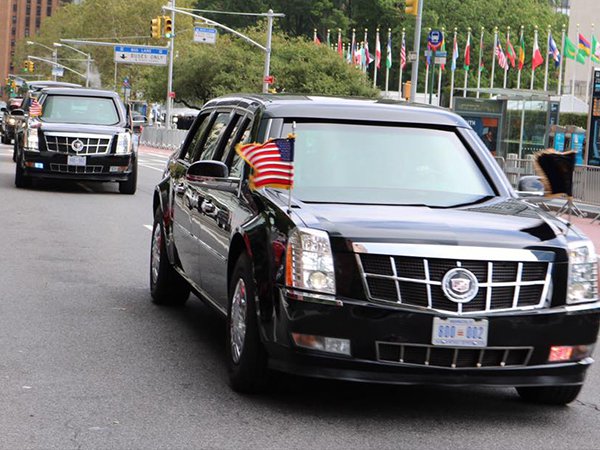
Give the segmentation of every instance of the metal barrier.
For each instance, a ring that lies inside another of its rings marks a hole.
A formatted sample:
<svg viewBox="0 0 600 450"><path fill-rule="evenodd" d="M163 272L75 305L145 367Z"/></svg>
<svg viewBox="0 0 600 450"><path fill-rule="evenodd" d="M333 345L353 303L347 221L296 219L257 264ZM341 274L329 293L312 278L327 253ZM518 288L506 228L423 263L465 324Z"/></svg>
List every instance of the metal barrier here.
<svg viewBox="0 0 600 450"><path fill-rule="evenodd" d="M139 144L147 146L170 149L171 150L175 150L179 148L187 136L188 130L168 130L164 128L145 127L142 131Z"/></svg>

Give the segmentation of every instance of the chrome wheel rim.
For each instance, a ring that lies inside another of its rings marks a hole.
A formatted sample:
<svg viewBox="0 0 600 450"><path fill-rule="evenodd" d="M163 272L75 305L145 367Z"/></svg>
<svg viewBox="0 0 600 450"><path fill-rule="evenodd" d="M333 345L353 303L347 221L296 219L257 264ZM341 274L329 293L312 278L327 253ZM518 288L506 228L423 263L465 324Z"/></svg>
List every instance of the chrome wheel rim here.
<svg viewBox="0 0 600 450"><path fill-rule="evenodd" d="M162 236L160 226L159 224L156 224L153 233L151 251L151 271L152 283L156 284L158 277L160 264L161 254L161 250Z"/></svg>
<svg viewBox="0 0 600 450"><path fill-rule="evenodd" d="M243 279L240 278L237 283L235 289L232 299L230 327L230 342L232 359L235 364L239 363L243 349L245 339L247 306L247 293L245 284Z"/></svg>

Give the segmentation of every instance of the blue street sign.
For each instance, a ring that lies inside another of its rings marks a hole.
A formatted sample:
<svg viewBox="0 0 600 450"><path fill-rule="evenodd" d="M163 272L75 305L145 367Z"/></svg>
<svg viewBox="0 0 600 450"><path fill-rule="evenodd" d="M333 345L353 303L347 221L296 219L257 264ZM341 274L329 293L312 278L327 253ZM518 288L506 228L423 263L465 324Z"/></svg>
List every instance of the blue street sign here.
<svg viewBox="0 0 600 450"><path fill-rule="evenodd" d="M431 30L429 33L428 37L428 41L431 47L435 50L437 50L441 45L443 41L443 35L442 31L438 30Z"/></svg>
<svg viewBox="0 0 600 450"><path fill-rule="evenodd" d="M168 49L159 47L135 46L114 46L114 61L117 63L139 64L146 65L166 65L167 63Z"/></svg>

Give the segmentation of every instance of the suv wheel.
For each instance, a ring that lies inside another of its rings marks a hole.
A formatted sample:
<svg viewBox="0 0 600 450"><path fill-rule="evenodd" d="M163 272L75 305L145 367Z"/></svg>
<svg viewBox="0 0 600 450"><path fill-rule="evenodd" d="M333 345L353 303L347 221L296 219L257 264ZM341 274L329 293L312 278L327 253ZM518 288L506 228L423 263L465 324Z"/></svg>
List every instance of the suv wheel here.
<svg viewBox="0 0 600 450"><path fill-rule="evenodd" d="M243 254L238 260L234 269L229 290L229 301L226 331L226 351L230 385L233 390L242 393L256 393L264 390L268 380L267 355L260 339L258 328L255 297L255 289L251 269L251 264L247 255Z"/></svg>
<svg viewBox="0 0 600 450"><path fill-rule="evenodd" d="M185 304L189 296L190 290L189 286L185 280L180 276L169 262L166 250L165 234L163 226L162 212L159 208L155 215L152 233L150 260L150 289L154 304L170 306L181 306Z"/></svg>
<svg viewBox="0 0 600 450"><path fill-rule="evenodd" d="M7 145L11 143L11 139L7 138L8 137L4 134L2 134L1 141L2 144L6 144Z"/></svg>
<svg viewBox="0 0 600 450"><path fill-rule="evenodd" d="M137 187L137 173L138 171L137 160L133 167L132 171L127 180L128 181L119 182L119 192L123 194L131 195L135 194Z"/></svg>
<svg viewBox="0 0 600 450"><path fill-rule="evenodd" d="M13 162L16 162L17 160L18 149L17 148L17 143L16 139L15 139L13 147L13 157L12 155Z"/></svg>
<svg viewBox="0 0 600 450"><path fill-rule="evenodd" d="M565 405L575 400L582 389L582 385L567 385L563 386L552 386L530 387L517 387L516 389L520 397L529 402L556 405Z"/></svg>
<svg viewBox="0 0 600 450"><path fill-rule="evenodd" d="M15 175L15 186L18 188L23 188L30 187L31 185L31 179L29 176L25 175L22 167L19 161L18 160L16 164Z"/></svg>

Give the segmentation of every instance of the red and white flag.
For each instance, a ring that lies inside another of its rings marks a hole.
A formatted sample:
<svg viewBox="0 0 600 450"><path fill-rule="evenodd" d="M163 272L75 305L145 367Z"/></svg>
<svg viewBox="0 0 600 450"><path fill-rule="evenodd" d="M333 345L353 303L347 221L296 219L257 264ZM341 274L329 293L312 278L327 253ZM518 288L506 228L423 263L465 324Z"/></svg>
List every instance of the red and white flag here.
<svg viewBox="0 0 600 450"><path fill-rule="evenodd" d="M342 57L343 59L343 47L342 40L341 31L338 31L338 32L337 51L341 58Z"/></svg>
<svg viewBox="0 0 600 450"><path fill-rule="evenodd" d="M508 64L506 56L503 50L499 39L497 39L497 44L495 49L495 53L498 60L499 65L503 70L507 70L508 68Z"/></svg>
<svg viewBox="0 0 600 450"><path fill-rule="evenodd" d="M406 44L404 36L403 38L401 47L400 60L400 67L403 69L405 69L407 64L406 55Z"/></svg>
<svg viewBox="0 0 600 450"><path fill-rule="evenodd" d="M375 60L375 64L378 70L381 66L381 46L380 41L379 32L377 32L376 37L376 43Z"/></svg>
<svg viewBox="0 0 600 450"><path fill-rule="evenodd" d="M293 169L295 137L291 135L287 138L272 139L262 144L253 143L244 145L238 144L235 151L253 168L253 173L250 177L250 188L254 190L265 187L275 187L285 189L291 189L293 185Z"/></svg>
<svg viewBox="0 0 600 450"><path fill-rule="evenodd" d="M41 105L36 98L33 98L29 108L29 113L30 117L37 117L42 115L42 107Z"/></svg>
<svg viewBox="0 0 600 450"><path fill-rule="evenodd" d="M543 64L544 60L544 59L539 48L537 36L537 30L536 32L533 48L532 65L532 69L534 70L538 67Z"/></svg>
<svg viewBox="0 0 600 450"><path fill-rule="evenodd" d="M471 43L470 42L471 36L470 32L469 32L466 45L465 47L464 56L464 66L465 70L469 70L470 66L471 47Z"/></svg>

